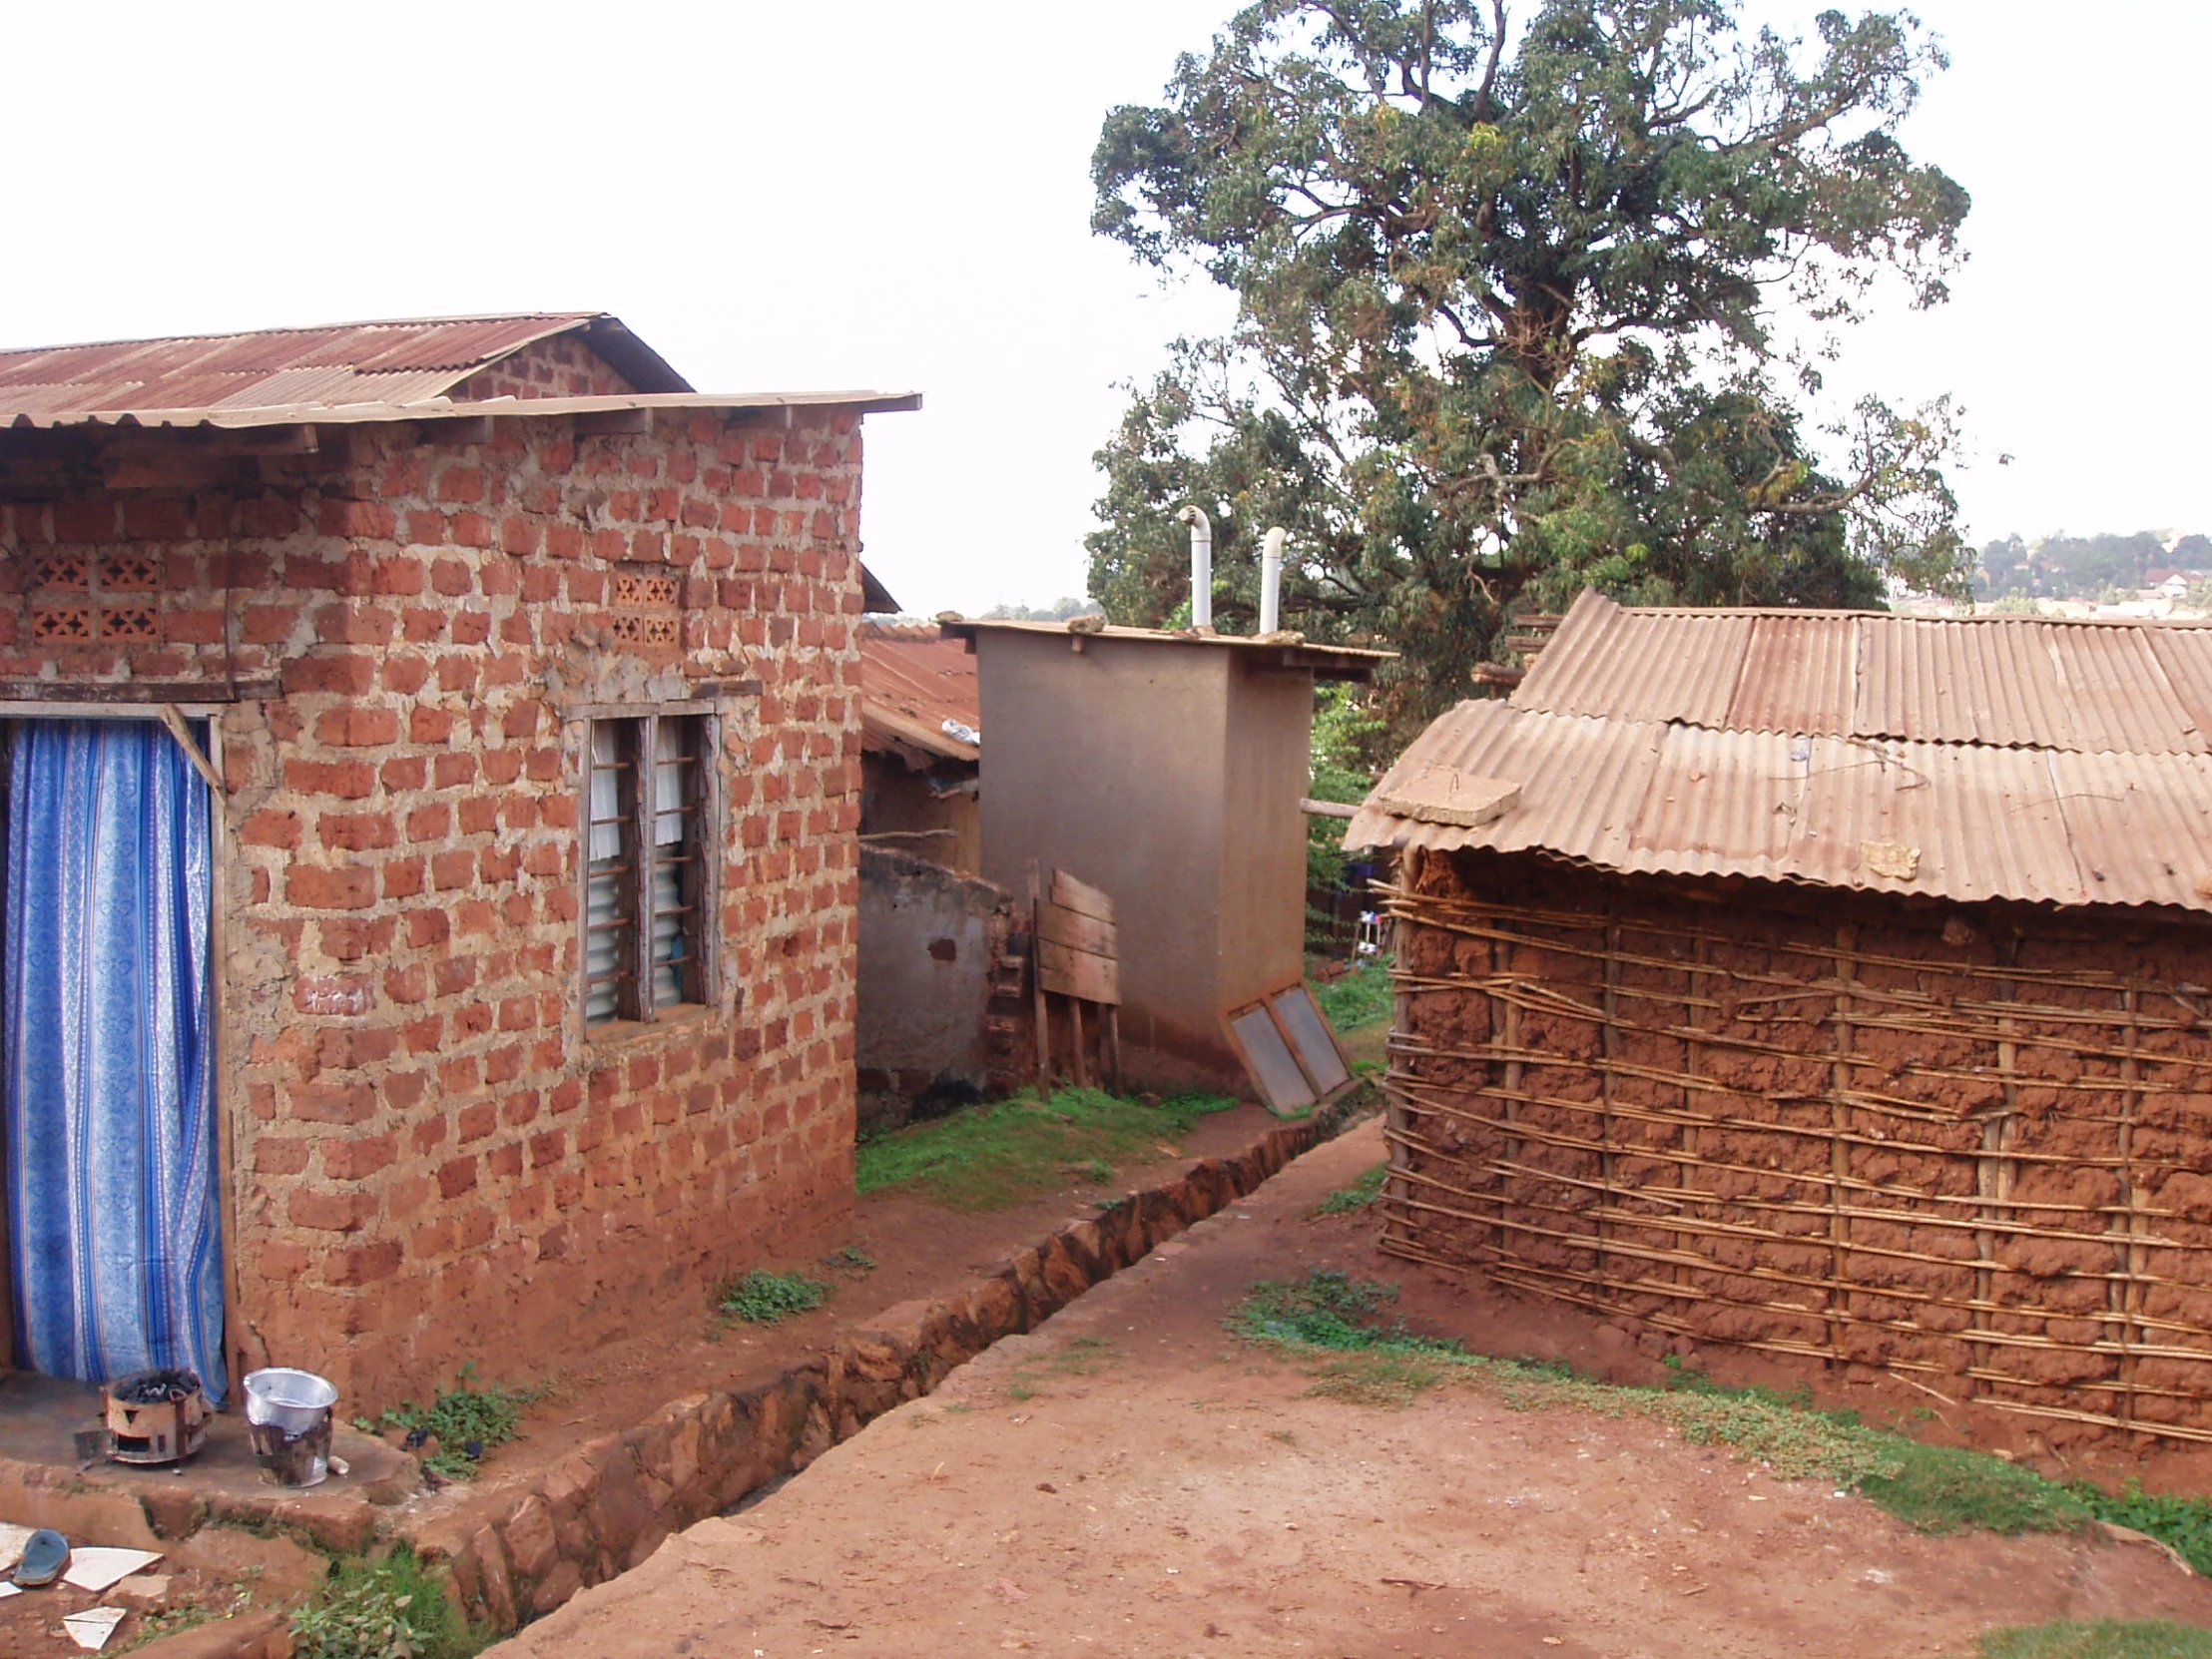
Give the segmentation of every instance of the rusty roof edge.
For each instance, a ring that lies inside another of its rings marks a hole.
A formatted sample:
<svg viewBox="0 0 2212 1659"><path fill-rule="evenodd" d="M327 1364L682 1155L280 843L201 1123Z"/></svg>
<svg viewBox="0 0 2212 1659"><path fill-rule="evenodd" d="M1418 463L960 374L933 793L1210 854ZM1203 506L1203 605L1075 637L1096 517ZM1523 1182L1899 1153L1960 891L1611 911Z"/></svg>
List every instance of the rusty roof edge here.
<svg viewBox="0 0 2212 1659"><path fill-rule="evenodd" d="M1065 622L998 618L944 618L939 623L946 637L972 643L981 632L1019 633L1054 637L1147 642L1203 648L1226 647L1248 652L1279 653L1289 667L1345 667L1367 674L1378 664L1397 658L1395 651L1295 640L1177 630L1146 629L1109 625L1093 630L1070 630Z"/></svg>
<svg viewBox="0 0 2212 1659"><path fill-rule="evenodd" d="M962 743L939 730L932 730L923 722L890 707L885 703L867 698L863 691L862 712L864 725L878 728L886 737L947 759L972 763L980 760L979 746Z"/></svg>
<svg viewBox="0 0 2212 1659"><path fill-rule="evenodd" d="M923 393L840 390L820 392L703 393L645 393L459 401L443 398L408 404L292 405L219 410L208 407L108 411L47 417L21 413L0 430L50 430L80 427L237 430L270 426L367 424L481 417L532 417L634 410L686 410L839 407L866 413L912 412L922 408Z"/></svg>

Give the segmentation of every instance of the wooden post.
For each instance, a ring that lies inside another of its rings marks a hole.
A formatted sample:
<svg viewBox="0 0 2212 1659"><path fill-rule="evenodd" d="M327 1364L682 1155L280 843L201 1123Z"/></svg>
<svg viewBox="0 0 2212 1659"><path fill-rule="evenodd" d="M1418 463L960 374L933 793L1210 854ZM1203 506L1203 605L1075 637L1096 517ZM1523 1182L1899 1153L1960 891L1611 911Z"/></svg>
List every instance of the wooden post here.
<svg viewBox="0 0 2212 1659"><path fill-rule="evenodd" d="M1831 1254L1830 1317L1827 1322L1832 1359L1838 1366L1848 1361L1847 1339L1853 1310L1850 1292L1849 1218L1846 1213L1846 1185L1850 1170L1849 1134L1854 1125L1848 1097L1855 1086L1852 1067L1855 1049L1852 990L1856 982L1858 931L1852 923L1837 926L1835 968L1839 988L1831 1017L1835 1040L1830 1079L1829 1209Z"/></svg>
<svg viewBox="0 0 2212 1659"><path fill-rule="evenodd" d="M1123 1088L1122 1061L1118 1025L1118 1006L1106 1003L1104 1013L1105 1057L1112 1091L1118 1095Z"/></svg>
<svg viewBox="0 0 2212 1659"><path fill-rule="evenodd" d="M1076 1086L1086 1088L1090 1086L1083 1018L1084 999L1068 996L1065 1000L1069 1011L1073 1057L1073 1075Z"/></svg>
<svg viewBox="0 0 2212 1659"><path fill-rule="evenodd" d="M1027 866L1032 926L1030 956L1037 1062L1037 1078L1040 1091L1049 1091L1051 1083L1048 997L1044 988L1040 943L1039 918L1042 897L1037 860L1030 859Z"/></svg>

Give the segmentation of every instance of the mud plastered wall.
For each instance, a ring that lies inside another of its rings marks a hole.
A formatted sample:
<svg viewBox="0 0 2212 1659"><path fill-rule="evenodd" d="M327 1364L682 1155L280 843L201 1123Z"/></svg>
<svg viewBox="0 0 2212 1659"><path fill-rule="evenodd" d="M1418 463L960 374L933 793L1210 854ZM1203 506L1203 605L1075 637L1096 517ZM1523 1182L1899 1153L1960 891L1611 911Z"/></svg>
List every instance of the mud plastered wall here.
<svg viewBox="0 0 2212 1659"><path fill-rule="evenodd" d="M1399 929L1385 1248L1413 1260L1482 1271L1501 1283L1669 1331L1918 1380L2051 1424L2053 1437L2120 1427L2212 1440L2212 1189L2205 1127L2212 1102L2212 933L2184 918L1924 903L1787 888L1614 878L1519 854L1417 854L1391 904Z"/></svg>
<svg viewBox="0 0 2212 1659"><path fill-rule="evenodd" d="M236 1290L229 1344L241 1364L298 1364L333 1376L353 1409L423 1391L471 1359L489 1376L527 1376L667 1310L698 1305L717 1274L849 1212L858 740L858 417L824 411L786 424L685 412L628 435L581 435L569 417L497 419L487 440L434 424L325 429L314 453L240 457L147 440L130 456L55 446L8 462L15 499L0 509L0 673L16 696L115 695L129 685L216 703L228 793L219 897L226 1192ZM583 1032L578 961L582 708L676 701L716 711L721 961L713 1003L609 1040ZM136 613L120 631L104 626L111 599Z"/></svg>

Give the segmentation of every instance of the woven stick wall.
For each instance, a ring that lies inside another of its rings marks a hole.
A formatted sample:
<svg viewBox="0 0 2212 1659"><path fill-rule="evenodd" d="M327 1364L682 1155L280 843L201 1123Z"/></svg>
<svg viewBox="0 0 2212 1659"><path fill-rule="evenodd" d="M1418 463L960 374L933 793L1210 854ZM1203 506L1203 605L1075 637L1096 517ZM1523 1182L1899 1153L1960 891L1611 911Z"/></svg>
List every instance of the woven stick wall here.
<svg viewBox="0 0 2212 1659"><path fill-rule="evenodd" d="M1697 1339L1891 1372L2011 1413L2212 1441L2212 994L2205 942L2185 929L2003 930L1883 901L1693 903L1654 884L1590 876L1533 885L1523 871L1428 855L1385 900L1398 925L1398 1011L1390 1051L1385 1250Z"/></svg>

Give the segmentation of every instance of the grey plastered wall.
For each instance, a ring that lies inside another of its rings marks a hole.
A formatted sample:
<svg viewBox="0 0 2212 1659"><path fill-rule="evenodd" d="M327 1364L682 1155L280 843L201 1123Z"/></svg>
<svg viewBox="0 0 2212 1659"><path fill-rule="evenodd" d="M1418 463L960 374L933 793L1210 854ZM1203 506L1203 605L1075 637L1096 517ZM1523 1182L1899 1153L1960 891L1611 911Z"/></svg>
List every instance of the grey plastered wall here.
<svg viewBox="0 0 2212 1659"><path fill-rule="evenodd" d="M1260 667L1238 650L1165 636L1140 639L1070 636L993 630L976 639L984 740L981 778L984 875L1026 901L1028 862L1062 869L1109 892L1116 904L1123 996L1121 1030L1127 1082L1148 1088L1246 1087L1243 1069L1220 1029L1225 1000L1274 974L1270 988L1298 977L1303 924L1304 795L1314 680L1311 672Z"/></svg>
<svg viewBox="0 0 2212 1659"><path fill-rule="evenodd" d="M896 1124L935 1102L947 1106L982 1097L988 1081L987 1013L995 918L1007 895L985 882L899 851L864 845L860 852L856 1042L861 1121Z"/></svg>

